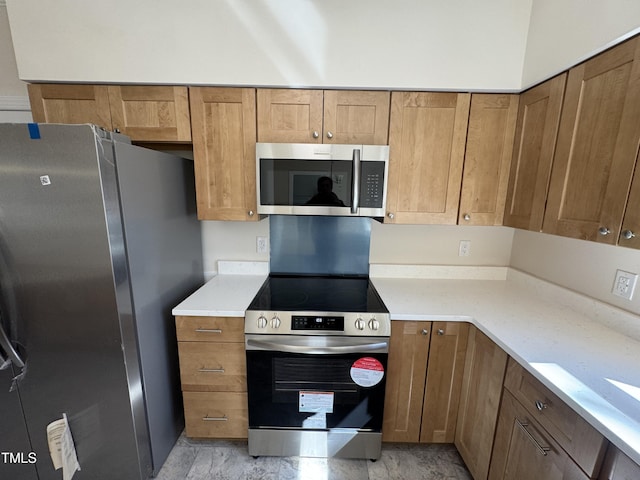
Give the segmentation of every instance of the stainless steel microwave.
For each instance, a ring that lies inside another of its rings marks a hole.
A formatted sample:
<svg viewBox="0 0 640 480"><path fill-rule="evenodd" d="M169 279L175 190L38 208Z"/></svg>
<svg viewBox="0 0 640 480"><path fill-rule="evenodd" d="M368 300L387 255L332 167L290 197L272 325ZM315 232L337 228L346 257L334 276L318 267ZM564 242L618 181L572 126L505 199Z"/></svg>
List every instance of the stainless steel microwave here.
<svg viewBox="0 0 640 480"><path fill-rule="evenodd" d="M257 190L258 214L326 215L382 217L385 215L387 187L389 147L380 145L306 144L256 143Z"/></svg>

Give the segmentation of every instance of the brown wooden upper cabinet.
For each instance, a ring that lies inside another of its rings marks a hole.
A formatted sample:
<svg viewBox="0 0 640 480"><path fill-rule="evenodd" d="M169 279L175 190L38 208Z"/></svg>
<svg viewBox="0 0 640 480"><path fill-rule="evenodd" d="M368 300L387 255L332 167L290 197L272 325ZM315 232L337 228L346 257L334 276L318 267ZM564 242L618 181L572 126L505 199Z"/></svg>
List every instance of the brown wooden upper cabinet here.
<svg viewBox="0 0 640 480"><path fill-rule="evenodd" d="M457 219L471 94L461 93L393 92L391 98L389 181L387 195L387 213L384 223L429 224L455 224Z"/></svg>
<svg viewBox="0 0 640 480"><path fill-rule="evenodd" d="M462 225L502 225L518 108L518 95L506 94L473 94L471 101L460 203L458 223Z"/></svg>
<svg viewBox="0 0 640 480"><path fill-rule="evenodd" d="M640 38L636 37L573 68L569 72L543 227L543 232L613 244L618 239L640 140ZM629 204L631 208L637 209L635 205Z"/></svg>
<svg viewBox="0 0 640 480"><path fill-rule="evenodd" d="M303 90L296 89L257 89L257 118L259 142L361 144L386 145L388 140L389 110L390 92L378 91Z"/></svg>
<svg viewBox="0 0 640 480"><path fill-rule="evenodd" d="M622 246L640 249L640 170L639 166L640 152L636 160L636 166L627 203L625 214L623 220L618 244Z"/></svg>
<svg viewBox="0 0 640 480"><path fill-rule="evenodd" d="M258 220L255 182L256 160L255 145L256 141L255 104L255 89L248 88L196 87L190 87L190 99L193 133L193 145L195 169L198 218L202 220Z"/></svg>
<svg viewBox="0 0 640 480"><path fill-rule="evenodd" d="M566 79L566 74L562 74L520 94L520 99L508 189L503 223L508 226L536 231L541 231L552 164L555 148Z"/></svg>
<svg viewBox="0 0 640 480"><path fill-rule="evenodd" d="M43 123L92 123L109 130L116 130L131 137L135 141L160 142L191 142L191 132L188 95L187 87L157 86L117 86L61 84L29 84L28 88L34 122Z"/></svg>

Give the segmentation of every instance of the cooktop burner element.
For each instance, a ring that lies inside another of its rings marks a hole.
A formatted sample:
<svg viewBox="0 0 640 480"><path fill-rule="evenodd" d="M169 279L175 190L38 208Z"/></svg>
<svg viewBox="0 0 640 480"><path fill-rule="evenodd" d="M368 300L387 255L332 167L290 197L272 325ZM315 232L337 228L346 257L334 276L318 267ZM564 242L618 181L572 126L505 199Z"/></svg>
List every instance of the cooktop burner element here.
<svg viewBox="0 0 640 480"><path fill-rule="evenodd" d="M366 277L299 276L291 275L271 275L265 282L247 309L245 316L245 333L316 335L357 335L388 336L390 331L389 313L370 280Z"/></svg>

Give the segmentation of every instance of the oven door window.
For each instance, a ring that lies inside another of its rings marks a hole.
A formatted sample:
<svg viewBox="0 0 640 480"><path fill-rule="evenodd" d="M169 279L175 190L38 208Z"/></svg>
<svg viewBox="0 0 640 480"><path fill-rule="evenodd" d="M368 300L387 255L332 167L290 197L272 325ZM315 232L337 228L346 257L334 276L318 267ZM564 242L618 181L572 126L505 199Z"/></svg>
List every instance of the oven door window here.
<svg viewBox="0 0 640 480"><path fill-rule="evenodd" d="M249 428L286 428L311 429L352 428L381 432L385 387L385 373L378 380L374 374L372 381L353 381L350 371L356 362L364 357L374 357L386 372L387 354L351 354L329 355L300 354L262 351L247 351L247 367L249 410Z"/></svg>

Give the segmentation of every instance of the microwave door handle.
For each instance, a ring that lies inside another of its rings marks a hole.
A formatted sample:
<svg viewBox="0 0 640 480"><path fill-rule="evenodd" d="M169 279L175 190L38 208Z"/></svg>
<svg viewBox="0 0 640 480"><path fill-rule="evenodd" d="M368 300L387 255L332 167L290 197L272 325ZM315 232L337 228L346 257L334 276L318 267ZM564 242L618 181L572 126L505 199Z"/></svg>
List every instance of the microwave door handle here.
<svg viewBox="0 0 640 480"><path fill-rule="evenodd" d="M360 196L360 187L361 165L361 149L353 149L352 166L352 191L351 214L357 214L358 212Z"/></svg>

